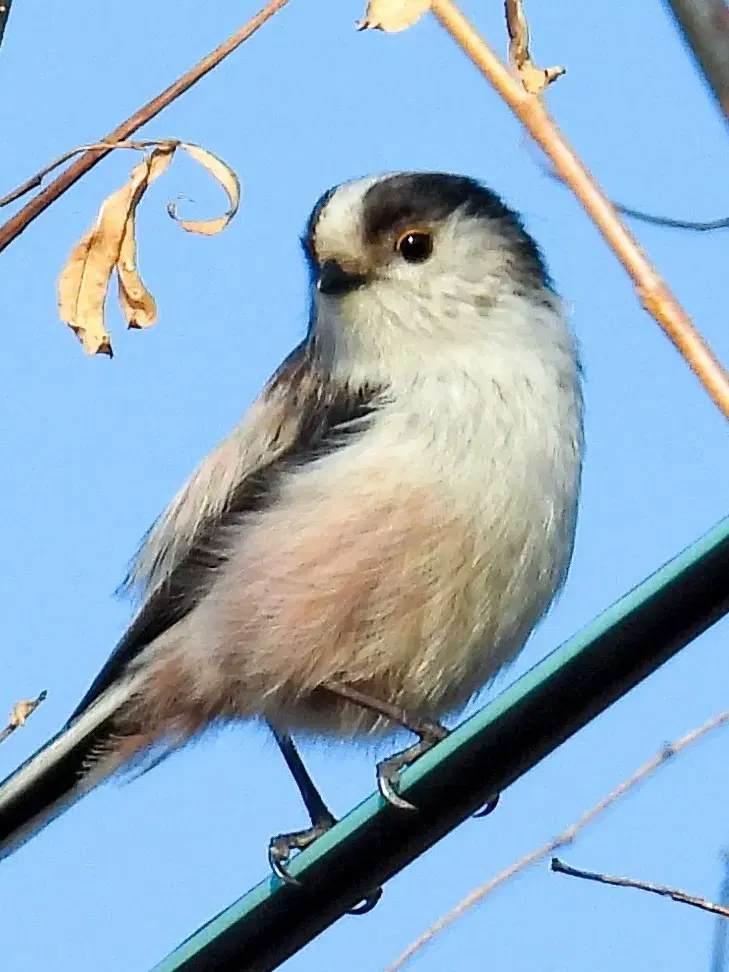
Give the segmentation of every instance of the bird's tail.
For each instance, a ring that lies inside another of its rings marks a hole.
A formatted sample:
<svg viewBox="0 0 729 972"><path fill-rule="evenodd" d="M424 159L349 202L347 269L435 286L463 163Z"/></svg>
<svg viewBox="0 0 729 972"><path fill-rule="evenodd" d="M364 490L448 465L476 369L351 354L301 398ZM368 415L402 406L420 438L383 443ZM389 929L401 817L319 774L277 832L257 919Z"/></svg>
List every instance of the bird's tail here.
<svg viewBox="0 0 729 972"><path fill-rule="evenodd" d="M0 860L12 853L118 768L118 761L96 757L103 753L113 734L114 720L120 709L130 698L134 688L134 678L115 684L0 784Z"/></svg>

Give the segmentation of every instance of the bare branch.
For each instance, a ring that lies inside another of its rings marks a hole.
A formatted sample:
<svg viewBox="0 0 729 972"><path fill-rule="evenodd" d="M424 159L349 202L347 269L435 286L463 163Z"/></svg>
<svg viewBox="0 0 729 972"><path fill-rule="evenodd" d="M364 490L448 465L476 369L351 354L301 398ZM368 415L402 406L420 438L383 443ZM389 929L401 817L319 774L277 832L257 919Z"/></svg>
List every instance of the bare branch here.
<svg viewBox="0 0 729 972"><path fill-rule="evenodd" d="M574 868L555 857L551 861L551 870L560 873L570 876L614 886L638 889L669 898L679 903L683 903L729 919L729 908L670 887L642 881Z"/></svg>
<svg viewBox="0 0 729 972"><path fill-rule="evenodd" d="M558 174L571 188L635 283L637 293L644 307L655 319L682 355L724 415L729 418L729 377L678 301L640 247L592 176L566 141L539 97L531 94L513 77L452 0L432 0L431 9L444 28L490 82L550 158Z"/></svg>
<svg viewBox="0 0 729 972"><path fill-rule="evenodd" d="M8 725L0 731L0 743L4 742L16 729L24 725L28 718L35 710L47 698L47 691L43 690L34 700L24 700L17 703L13 706L9 719Z"/></svg>
<svg viewBox="0 0 729 972"><path fill-rule="evenodd" d="M687 44L691 50L704 77L727 121L729 121L729 8L724 0L665 0L680 28Z"/></svg>
<svg viewBox="0 0 729 972"><path fill-rule="evenodd" d="M107 143L115 143L126 139L149 121L211 71L255 32L279 10L287 4L290 0L271 0L268 4L222 44L199 62L164 91L136 112L100 141ZM93 148L86 152L66 169L50 184L0 227L0 252L22 233L32 221L108 154L112 148Z"/></svg>
<svg viewBox="0 0 729 972"><path fill-rule="evenodd" d="M572 843L578 834L615 803L665 764L674 756L687 748L711 732L729 723L729 709L709 719L701 726L692 730L673 743L666 745L655 755L586 812L574 823L552 839L529 853L492 878L474 889L453 908L437 920L403 951L384 972L399 972L411 958L470 908L483 900L516 875L552 856L560 848Z"/></svg>

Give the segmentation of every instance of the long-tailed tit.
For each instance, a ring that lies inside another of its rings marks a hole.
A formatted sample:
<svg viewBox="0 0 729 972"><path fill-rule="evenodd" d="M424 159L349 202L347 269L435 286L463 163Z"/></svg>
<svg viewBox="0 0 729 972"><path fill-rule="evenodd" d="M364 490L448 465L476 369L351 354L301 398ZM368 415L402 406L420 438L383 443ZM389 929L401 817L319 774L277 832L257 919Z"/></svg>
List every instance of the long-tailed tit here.
<svg viewBox="0 0 729 972"><path fill-rule="evenodd" d="M438 719L460 708L518 653L564 581L573 545L582 451L580 371L575 344L535 243L497 195L467 177L435 173L405 173L360 179L335 188L318 200L303 240L312 280L311 322L305 339L285 360L238 426L200 465L144 541L129 582L144 593L139 613L65 728L0 787L0 853L8 853L112 771L173 750L215 723L258 718L271 723L300 785L307 786L288 734L298 730L346 738L387 732L397 722L418 734L416 746L378 765L379 789L393 804L408 806L395 791L396 773L444 736ZM270 854L280 873L291 850L305 846L334 820L309 791L312 830L276 838Z"/></svg>

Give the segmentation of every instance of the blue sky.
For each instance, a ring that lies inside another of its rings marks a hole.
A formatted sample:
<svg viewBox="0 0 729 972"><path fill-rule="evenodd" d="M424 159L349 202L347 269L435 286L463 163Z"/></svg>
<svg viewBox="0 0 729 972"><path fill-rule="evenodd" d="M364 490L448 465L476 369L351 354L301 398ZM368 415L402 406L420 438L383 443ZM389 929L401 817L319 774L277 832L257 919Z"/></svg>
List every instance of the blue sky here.
<svg viewBox="0 0 729 972"><path fill-rule="evenodd" d="M150 332L125 334L116 307L109 310L117 357L88 360L56 316L55 278L69 250L131 166L126 154L107 160L32 225L0 258L3 353L0 360L4 569L0 575L0 707L47 687L50 697L26 727L0 747L0 773L9 772L65 720L124 628L129 608L112 595L143 532L199 458L231 427L306 326L306 276L297 240L312 203L329 185L369 172L406 168L455 170L483 179L520 211L545 251L558 287L569 303L585 361L588 449L577 548L567 589L507 679L514 677L727 513L727 425L657 327L640 309L624 273L569 193L541 175L516 121L432 19L397 37L353 31L364 0L294 1L251 41L144 131L146 137L173 136L203 144L235 167L245 187L241 212L222 236L203 240L180 232L163 211L168 197L189 195L186 214L205 216L223 208L222 194L190 162L179 159L146 197L139 228L141 270L160 304L160 323ZM83 972L145 972L184 937L265 875L268 836L305 825L305 817L282 762L263 730L245 726L194 746L129 786L107 785L93 794L0 867L0 926L4 967ZM569 823L660 746L728 705L729 661L726 623L712 630L514 786L492 818L465 824L388 885L381 905L367 918L345 918L286 964L292 972L379 971L427 925L479 883ZM535 57L542 63L564 63L569 73L550 90L549 102L572 143L614 198L654 212L703 220L727 214L726 133L662 5L559 0L528 4ZM0 54L3 193L68 148L100 137L229 34L254 10L253 5L196 3L34 5L17 0ZM576 972L652 967L675 970L708 966L713 923L709 916L634 892L602 888L551 874L544 867L519 878L457 924L412 965L420 971L486 967ZM729 844L727 736L718 734L687 753L590 829L564 857L573 864L665 882L714 896L721 878L720 850ZM729 360L726 320L726 235L678 233L636 225L641 240L724 362ZM308 746L310 769L340 815L372 790L374 756L363 748ZM470 0L462 5L501 51L505 48L501 3Z"/></svg>

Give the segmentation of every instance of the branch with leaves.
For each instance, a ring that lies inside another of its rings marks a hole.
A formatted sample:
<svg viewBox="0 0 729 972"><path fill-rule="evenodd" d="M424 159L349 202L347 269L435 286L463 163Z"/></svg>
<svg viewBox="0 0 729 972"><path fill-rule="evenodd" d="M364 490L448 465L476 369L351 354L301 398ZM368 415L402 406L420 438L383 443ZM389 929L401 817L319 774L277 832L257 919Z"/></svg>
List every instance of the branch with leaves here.
<svg viewBox="0 0 729 972"><path fill-rule="evenodd" d="M240 184L233 170L217 157L199 146L174 140L114 144L111 149L151 150L133 169L125 185L108 196L102 204L95 222L74 248L58 279L58 302L61 319L75 332L87 353L112 355L111 339L103 321L106 296L112 273L116 271L120 306L129 328L138 329L149 327L157 321L156 302L145 285L137 268L136 221L137 208L148 187L169 167L178 148L182 149L216 178L228 196L229 208L221 217L205 220L183 220L178 217L174 203L168 203L168 214L186 231L210 236L221 232L237 212L240 200Z"/></svg>
<svg viewBox="0 0 729 972"><path fill-rule="evenodd" d="M670 289L620 218L613 205L569 144L546 108L540 96L544 89L564 72L558 68L537 69L529 55L527 23L522 0L506 0L505 6L511 53L514 60L511 72L501 61L452 0L372 0L360 26L393 31L405 30L429 9L453 39L495 89L520 120L534 140L548 156L557 174L573 191L634 282L638 296L644 308L657 322L682 355L722 413L729 419L729 376Z"/></svg>
<svg viewBox="0 0 729 972"><path fill-rule="evenodd" d="M48 207L113 150L114 145L127 139L216 67L239 47L276 13L287 4L290 0L272 0L268 4L222 44L204 58L166 89L128 118L97 143L99 147L90 148L65 170L50 184L0 227L0 253ZM10 197L17 198L17 192Z"/></svg>

